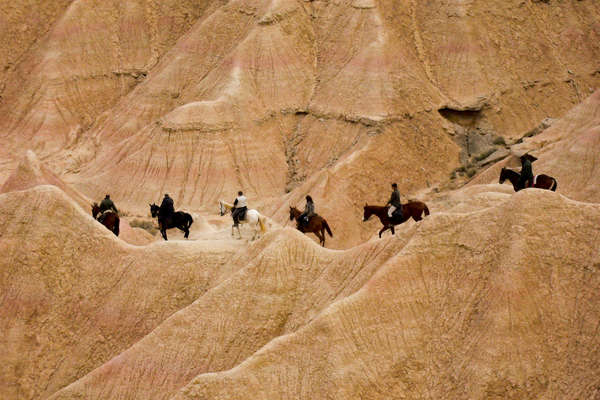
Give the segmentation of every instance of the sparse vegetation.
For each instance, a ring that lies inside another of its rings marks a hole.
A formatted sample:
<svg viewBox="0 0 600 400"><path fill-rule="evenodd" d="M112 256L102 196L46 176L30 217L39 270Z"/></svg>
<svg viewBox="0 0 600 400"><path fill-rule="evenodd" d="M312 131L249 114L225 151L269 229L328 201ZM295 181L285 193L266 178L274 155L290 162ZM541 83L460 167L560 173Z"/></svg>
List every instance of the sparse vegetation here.
<svg viewBox="0 0 600 400"><path fill-rule="evenodd" d="M131 227L134 227L143 229L150 233L150 234L155 235L158 231L155 227L152 221L143 220L137 219L135 219L129 222L129 223Z"/></svg>
<svg viewBox="0 0 600 400"><path fill-rule="evenodd" d="M496 145L501 145L505 146L506 144L506 142L505 140L502 136L498 136L493 139L493 144Z"/></svg>
<svg viewBox="0 0 600 400"><path fill-rule="evenodd" d="M491 148L479 154L474 157L475 161L479 162L485 159L495 152L497 150L493 148Z"/></svg>

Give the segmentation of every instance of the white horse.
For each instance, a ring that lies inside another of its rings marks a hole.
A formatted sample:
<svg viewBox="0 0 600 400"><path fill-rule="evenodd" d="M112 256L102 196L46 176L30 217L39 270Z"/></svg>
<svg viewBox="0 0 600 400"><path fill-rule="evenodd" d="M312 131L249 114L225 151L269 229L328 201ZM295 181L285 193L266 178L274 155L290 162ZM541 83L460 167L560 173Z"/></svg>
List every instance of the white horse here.
<svg viewBox="0 0 600 400"><path fill-rule="evenodd" d="M259 228L262 233L266 232L265 222L265 217L260 214L257 210L252 209L248 209L243 220L239 220L240 224L247 224L254 228L254 234L251 240L253 240L256 238ZM229 211L235 206L222 200L219 200L219 212L222 217L225 213ZM234 227L237 227L239 238L241 238L240 228L234 224L232 227L232 231L231 235L234 236Z"/></svg>

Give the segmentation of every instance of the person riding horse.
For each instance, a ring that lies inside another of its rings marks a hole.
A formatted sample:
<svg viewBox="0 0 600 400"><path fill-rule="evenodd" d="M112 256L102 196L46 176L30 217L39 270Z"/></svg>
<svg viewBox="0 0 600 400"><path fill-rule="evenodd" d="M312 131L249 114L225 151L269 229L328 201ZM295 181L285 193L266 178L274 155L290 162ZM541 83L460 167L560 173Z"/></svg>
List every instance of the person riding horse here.
<svg viewBox="0 0 600 400"><path fill-rule="evenodd" d="M174 205L174 201L173 200L169 195L170 194L165 194L160 207L160 215L165 218L170 217L175 213Z"/></svg>
<svg viewBox="0 0 600 400"><path fill-rule="evenodd" d="M400 194L398 190L398 187L396 183L392 183L392 193L390 199L386 205L390 206L388 210L388 217L396 219L402 219L402 206L400 200Z"/></svg>
<svg viewBox="0 0 600 400"><path fill-rule="evenodd" d="M106 212L110 211L114 211L118 215L118 211L114 203L110 198L110 194L106 194L105 198L102 200L99 206L100 209L99 214L97 220L102 223L104 221L106 214Z"/></svg>
<svg viewBox="0 0 600 400"><path fill-rule="evenodd" d="M315 210L315 206L312 198L309 194L306 197L306 203L304 211L300 216L298 220L299 229L304 227L307 226L311 218L315 215L316 215Z"/></svg>
<svg viewBox="0 0 600 400"><path fill-rule="evenodd" d="M238 195L233 203L232 216L234 224L236 227L239 225L239 221L244 219L247 209L247 200L242 191L238 191Z"/></svg>
<svg viewBox="0 0 600 400"><path fill-rule="evenodd" d="M536 161L536 158L526 153L521 156L520 159L522 166L519 182L519 187L522 189L529 187L533 185L533 180L534 176L532 170L532 161Z"/></svg>

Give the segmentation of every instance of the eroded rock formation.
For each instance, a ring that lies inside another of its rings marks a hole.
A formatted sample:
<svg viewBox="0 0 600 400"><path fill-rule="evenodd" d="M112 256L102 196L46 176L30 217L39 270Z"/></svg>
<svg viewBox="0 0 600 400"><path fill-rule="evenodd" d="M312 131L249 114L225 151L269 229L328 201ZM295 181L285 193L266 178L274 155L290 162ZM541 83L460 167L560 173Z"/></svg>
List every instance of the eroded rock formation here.
<svg viewBox="0 0 600 400"><path fill-rule="evenodd" d="M600 188L598 165L600 150L600 3L593 1L481 1L437 2L377 0L302 1L292 0L202 0L0 1L0 348L0 397L14 399L64 399L369 398L598 398L600 302ZM385 204L394 180L404 197L426 201L432 214L419 222L409 221L379 240L376 218L362 222L364 204ZM242 228L243 240L232 239L230 216L217 216L217 200L231 200L240 189L268 220L268 232L250 243L248 228ZM194 218L189 241L171 229L168 243L135 226L156 230L147 208L167 191ZM501 167L520 168L515 155L528 150L537 157L533 171L556 177L559 191L526 190L515 194L510 184L498 185ZM335 234L323 249L312 236L300 234L289 220L289 205L303 207L305 195L310 193ZM89 206L109 192L122 212L122 231L118 238L91 218Z"/></svg>

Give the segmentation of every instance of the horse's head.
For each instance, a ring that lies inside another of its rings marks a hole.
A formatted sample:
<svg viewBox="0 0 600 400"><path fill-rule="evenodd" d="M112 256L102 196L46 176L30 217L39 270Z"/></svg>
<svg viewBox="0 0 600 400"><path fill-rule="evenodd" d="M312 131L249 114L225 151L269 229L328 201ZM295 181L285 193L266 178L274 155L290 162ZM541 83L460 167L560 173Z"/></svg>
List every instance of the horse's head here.
<svg viewBox="0 0 600 400"><path fill-rule="evenodd" d="M373 210L369 207L367 203L365 203L364 210L363 218L363 222L367 221L372 215L373 214Z"/></svg>
<svg viewBox="0 0 600 400"><path fill-rule="evenodd" d="M293 220L298 217L301 213L301 212L294 207L290 206L290 220Z"/></svg>
<svg viewBox="0 0 600 400"><path fill-rule="evenodd" d="M154 218L157 217L159 212L160 208L159 206L153 203L151 204L149 204L152 217Z"/></svg>
<svg viewBox="0 0 600 400"><path fill-rule="evenodd" d="M226 209L222 201L219 201L219 212L220 216L224 216L226 212Z"/></svg>
<svg viewBox="0 0 600 400"><path fill-rule="evenodd" d="M94 202L91 206L91 209L93 217L96 218L100 210L100 209L97 203Z"/></svg>
<svg viewBox="0 0 600 400"><path fill-rule="evenodd" d="M503 183L506 179L507 178L506 173L506 168L503 167L500 174L499 180L499 184L503 184Z"/></svg>

